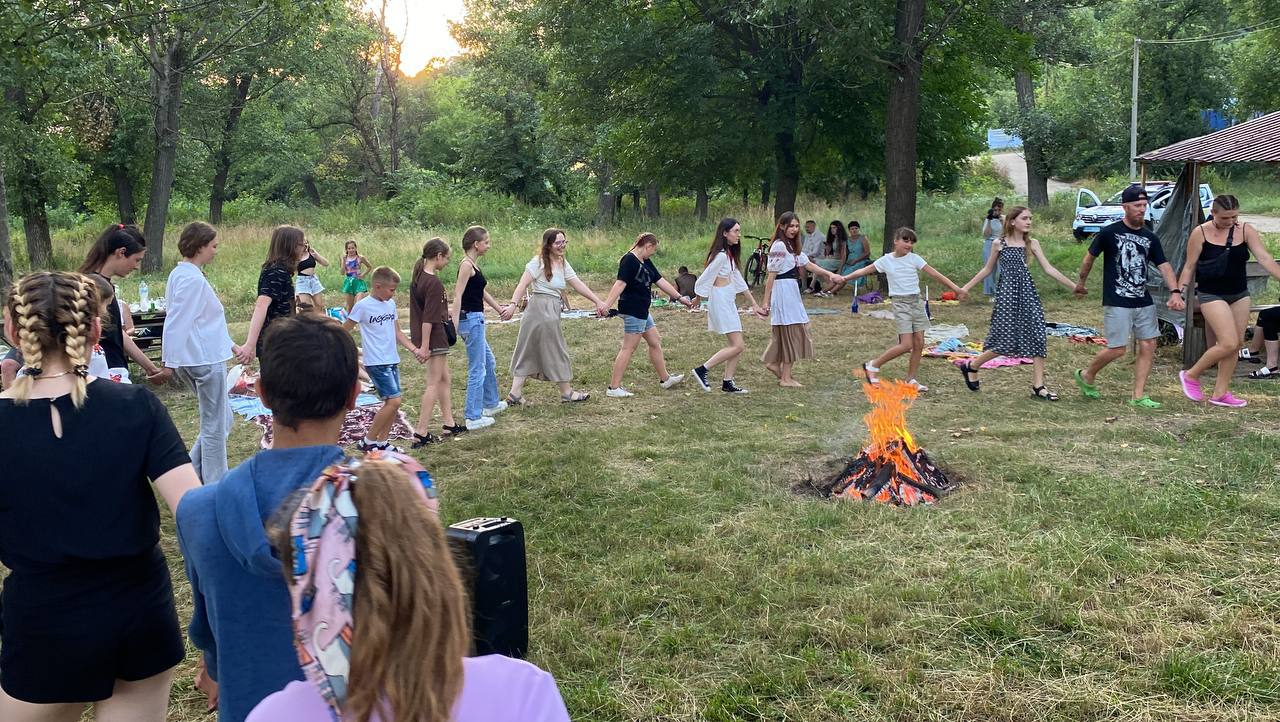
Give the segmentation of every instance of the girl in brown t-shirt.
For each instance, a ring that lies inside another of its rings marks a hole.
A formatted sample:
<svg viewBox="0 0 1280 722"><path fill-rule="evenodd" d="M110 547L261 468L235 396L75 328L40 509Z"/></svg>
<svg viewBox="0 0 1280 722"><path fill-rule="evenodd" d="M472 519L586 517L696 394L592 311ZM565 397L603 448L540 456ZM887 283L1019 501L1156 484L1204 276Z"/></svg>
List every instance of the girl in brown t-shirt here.
<svg viewBox="0 0 1280 722"><path fill-rule="evenodd" d="M442 436L446 437L466 432L465 426L455 424L451 403L451 376L446 360L450 348L443 324L450 318L446 289L436 273L449 263L450 247L441 238L433 238L424 245L421 257L415 265L412 276L410 296L410 336L413 344L430 352L427 364L426 387L421 400L421 414L414 432L413 449L441 440L429 431L433 411L438 402L443 425Z"/></svg>

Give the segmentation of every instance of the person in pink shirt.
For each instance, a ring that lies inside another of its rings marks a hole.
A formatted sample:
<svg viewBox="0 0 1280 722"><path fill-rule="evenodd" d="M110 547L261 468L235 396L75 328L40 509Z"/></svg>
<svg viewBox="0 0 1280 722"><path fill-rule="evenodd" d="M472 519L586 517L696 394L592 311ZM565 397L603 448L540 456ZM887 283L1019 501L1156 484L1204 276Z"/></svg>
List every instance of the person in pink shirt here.
<svg viewBox="0 0 1280 722"><path fill-rule="evenodd" d="M461 582L442 527L421 482L396 456L375 450L362 461L332 466L296 499L291 513L287 501L271 534L284 565L291 599L298 659L306 677L265 698L248 716L248 722L327 722L338 719L360 722L474 722L517 719L523 722L568 722L568 712L551 675L530 663L497 655L464 658L470 644L469 613Z"/></svg>

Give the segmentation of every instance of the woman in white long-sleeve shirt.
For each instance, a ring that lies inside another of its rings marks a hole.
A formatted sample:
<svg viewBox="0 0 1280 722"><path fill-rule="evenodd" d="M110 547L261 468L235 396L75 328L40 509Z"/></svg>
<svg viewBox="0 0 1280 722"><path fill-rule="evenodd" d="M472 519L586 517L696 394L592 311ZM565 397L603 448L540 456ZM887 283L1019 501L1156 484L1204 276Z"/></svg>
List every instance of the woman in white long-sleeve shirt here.
<svg viewBox="0 0 1280 722"><path fill-rule="evenodd" d="M745 348L741 322L736 303L738 293L745 293L750 301L752 310L757 316L764 317L764 312L757 304L742 275L739 266L741 227L735 219L727 217L720 221L708 254L705 267L695 284L695 293L708 299L708 331L726 335L729 345L713 354L703 365L692 369L692 375L704 391L709 391L708 370L723 362L725 370L721 388L725 393L744 394L747 390L735 385L734 376L739 359Z"/></svg>
<svg viewBox="0 0 1280 722"><path fill-rule="evenodd" d="M764 299L764 306L770 315L771 325L771 341L762 358L767 369L779 378L779 385L786 387L798 387L802 385L792 377L792 369L796 361L814 356L809 331L809 319L802 303L797 280L797 269L804 268L817 275L827 278L834 286L843 280L840 276L814 263L801 250L799 239L800 223L794 212L785 212L781 216L775 229L768 259Z"/></svg>
<svg viewBox="0 0 1280 722"><path fill-rule="evenodd" d="M199 407L200 425L199 436L190 453L193 466L204 484L213 484L227 473L226 441L231 429L232 417L228 399L226 360L239 352L229 335L223 306L201 269L216 256L218 245L216 230L209 224L197 221L189 224L182 231L178 246L183 258L170 273L166 285L167 308L163 334L162 362L196 393Z"/></svg>

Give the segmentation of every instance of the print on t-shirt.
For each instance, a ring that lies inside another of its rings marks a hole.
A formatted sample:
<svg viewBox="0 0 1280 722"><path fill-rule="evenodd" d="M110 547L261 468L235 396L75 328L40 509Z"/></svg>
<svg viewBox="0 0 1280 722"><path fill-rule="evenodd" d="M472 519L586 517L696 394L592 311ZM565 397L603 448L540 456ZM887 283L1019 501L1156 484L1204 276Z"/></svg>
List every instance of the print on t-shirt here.
<svg viewBox="0 0 1280 722"><path fill-rule="evenodd" d="M1151 304L1152 300L1147 290L1148 263L1157 266L1167 262L1158 237L1146 228L1134 230L1119 221L1106 227L1096 236L1090 247L1090 254L1104 257L1104 274L1103 303L1108 306L1129 307L1143 307Z"/></svg>

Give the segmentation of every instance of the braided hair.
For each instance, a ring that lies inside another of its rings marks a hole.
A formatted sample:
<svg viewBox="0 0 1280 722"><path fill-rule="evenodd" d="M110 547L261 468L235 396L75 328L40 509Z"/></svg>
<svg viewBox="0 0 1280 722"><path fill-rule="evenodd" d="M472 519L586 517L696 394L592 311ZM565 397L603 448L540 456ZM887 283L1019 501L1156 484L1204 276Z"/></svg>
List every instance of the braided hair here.
<svg viewBox="0 0 1280 722"><path fill-rule="evenodd" d="M17 331L17 339L25 364L13 386L13 397L18 404L29 400L33 382L42 374L45 357L63 355L72 368L73 382L71 397L76 409L83 405L87 392L89 341L92 334L92 323L100 308L98 288L91 279L80 273L39 271L26 275L14 284L8 303Z"/></svg>

